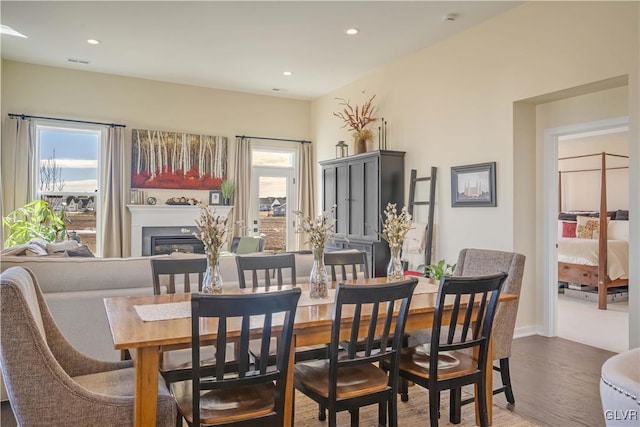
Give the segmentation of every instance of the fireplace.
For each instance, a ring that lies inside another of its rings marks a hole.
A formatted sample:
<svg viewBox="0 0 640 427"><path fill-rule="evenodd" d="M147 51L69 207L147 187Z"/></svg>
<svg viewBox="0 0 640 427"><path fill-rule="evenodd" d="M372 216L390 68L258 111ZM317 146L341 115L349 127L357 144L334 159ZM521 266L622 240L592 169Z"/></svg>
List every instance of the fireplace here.
<svg viewBox="0 0 640 427"><path fill-rule="evenodd" d="M151 237L159 237L176 236L182 238L187 237L191 238L193 232L197 231L194 221L199 218L200 210L199 206L139 205L127 205L131 215L131 256L147 256L152 255ZM224 217L228 216L233 206L216 206L216 213Z"/></svg>
<svg viewBox="0 0 640 427"><path fill-rule="evenodd" d="M176 235L172 236L151 236L151 255L155 255L170 254L175 252L204 254L204 244L200 240L193 236Z"/></svg>

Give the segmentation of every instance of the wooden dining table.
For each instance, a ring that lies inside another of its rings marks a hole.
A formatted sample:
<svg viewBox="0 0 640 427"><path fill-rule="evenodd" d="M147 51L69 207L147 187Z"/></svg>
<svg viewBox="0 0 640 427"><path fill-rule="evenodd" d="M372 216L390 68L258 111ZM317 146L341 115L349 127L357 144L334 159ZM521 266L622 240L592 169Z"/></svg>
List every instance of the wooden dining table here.
<svg viewBox="0 0 640 427"><path fill-rule="evenodd" d="M107 316L116 350L135 349L137 353L134 363L135 386L134 393L134 426L156 426L158 373L161 350L191 347L191 317L184 317L153 321L143 321L135 306L147 306L163 304L190 302L190 294L185 293L135 297L113 297L104 299ZM303 285L303 294L296 313L292 346L292 356L294 348L329 343L332 321L333 299L310 301ZM432 327L437 291L437 285L422 278L413 295L405 329L407 332ZM286 390L285 426L293 426L293 368L294 358L291 356ZM490 345L487 370L487 402L490 425L492 417L492 350ZM217 330L213 324L207 327L206 321L201 330L201 339L215 341ZM285 286L280 288L235 289L227 292L241 293L270 292L291 287ZM387 278L365 279L364 284L385 283ZM516 295L502 294L499 301L508 301L517 299ZM448 305L444 315L445 319L450 314ZM476 404L476 424L479 424L478 412ZM254 331L258 336L261 331ZM342 319L346 323L350 319Z"/></svg>

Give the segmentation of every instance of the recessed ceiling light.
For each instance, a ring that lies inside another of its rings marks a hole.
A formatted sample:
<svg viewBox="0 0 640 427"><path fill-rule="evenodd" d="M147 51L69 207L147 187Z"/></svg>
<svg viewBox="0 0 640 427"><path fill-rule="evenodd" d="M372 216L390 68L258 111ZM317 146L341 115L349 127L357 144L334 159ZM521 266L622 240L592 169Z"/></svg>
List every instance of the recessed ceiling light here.
<svg viewBox="0 0 640 427"><path fill-rule="evenodd" d="M19 37L24 38L28 38L28 37L21 33L6 25L1 25L0 32L0 34L2 34Z"/></svg>
<svg viewBox="0 0 640 427"><path fill-rule="evenodd" d="M284 71L283 74L285 76L292 76L293 73L290 71Z"/></svg>
<svg viewBox="0 0 640 427"><path fill-rule="evenodd" d="M101 43L99 40L95 39L89 39L88 38L87 43L94 45L97 45Z"/></svg>
<svg viewBox="0 0 640 427"><path fill-rule="evenodd" d="M359 30L355 28L350 28L344 31L348 35L355 35L359 33Z"/></svg>

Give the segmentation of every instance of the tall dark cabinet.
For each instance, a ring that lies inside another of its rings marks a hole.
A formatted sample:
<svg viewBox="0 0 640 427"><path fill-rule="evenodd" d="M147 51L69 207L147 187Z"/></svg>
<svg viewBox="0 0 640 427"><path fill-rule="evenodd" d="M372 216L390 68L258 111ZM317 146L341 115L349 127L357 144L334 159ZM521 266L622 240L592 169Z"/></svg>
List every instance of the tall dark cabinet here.
<svg viewBox="0 0 640 427"><path fill-rule="evenodd" d="M323 210L328 211L335 203L335 228L336 236L335 241L328 240L326 251L345 249L356 249L364 251L368 254L371 273L374 277L385 276L390 255L388 245L378 234L381 226L380 219L388 203L396 203L398 211L404 205L404 151L376 151L320 162L322 168Z"/></svg>

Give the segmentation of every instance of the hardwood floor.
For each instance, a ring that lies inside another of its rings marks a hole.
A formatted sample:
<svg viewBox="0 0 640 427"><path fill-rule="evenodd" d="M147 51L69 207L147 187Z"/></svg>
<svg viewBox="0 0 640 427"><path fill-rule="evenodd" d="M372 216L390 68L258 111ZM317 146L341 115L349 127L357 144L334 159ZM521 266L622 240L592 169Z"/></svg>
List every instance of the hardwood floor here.
<svg viewBox="0 0 640 427"><path fill-rule="evenodd" d="M599 392L600 370L603 363L615 353L560 338L551 338L539 336L532 336L513 340L510 369L516 404L509 406L503 394L495 396L494 403L540 425L558 427L586 426L593 427L605 425L603 412ZM494 385L499 381L498 376L494 376Z"/></svg>
<svg viewBox="0 0 640 427"><path fill-rule="evenodd" d="M599 392L600 369L605 360L615 354L604 350L559 338L550 338L538 336L532 336L513 340L512 354L510 365L512 381L516 401L515 405L508 405L503 394L495 396L494 403L515 413L539 425L557 427L587 426L592 427L605 425ZM12 427L16 425L8 402L3 402L1 410L1 426ZM494 382L499 381L496 375Z"/></svg>

